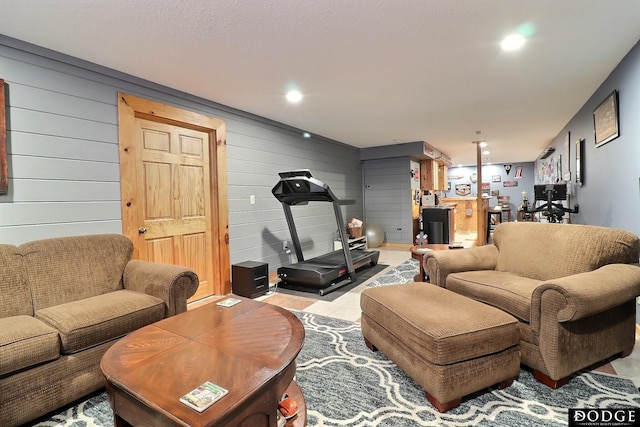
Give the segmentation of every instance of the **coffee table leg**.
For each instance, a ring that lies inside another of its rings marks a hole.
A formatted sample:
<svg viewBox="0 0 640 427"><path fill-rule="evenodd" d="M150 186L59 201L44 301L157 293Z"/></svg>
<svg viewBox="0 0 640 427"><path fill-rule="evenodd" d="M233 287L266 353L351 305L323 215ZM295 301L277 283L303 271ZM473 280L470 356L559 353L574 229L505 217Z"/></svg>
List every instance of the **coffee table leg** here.
<svg viewBox="0 0 640 427"><path fill-rule="evenodd" d="M132 425L125 420L120 417L119 415L115 414L114 415L114 426L117 427L132 427Z"/></svg>
<svg viewBox="0 0 640 427"><path fill-rule="evenodd" d="M420 282L425 281L424 269L423 264L423 254L418 253L414 253L412 250L411 254L412 258L418 261L419 263L419 273L413 277L415 282Z"/></svg>

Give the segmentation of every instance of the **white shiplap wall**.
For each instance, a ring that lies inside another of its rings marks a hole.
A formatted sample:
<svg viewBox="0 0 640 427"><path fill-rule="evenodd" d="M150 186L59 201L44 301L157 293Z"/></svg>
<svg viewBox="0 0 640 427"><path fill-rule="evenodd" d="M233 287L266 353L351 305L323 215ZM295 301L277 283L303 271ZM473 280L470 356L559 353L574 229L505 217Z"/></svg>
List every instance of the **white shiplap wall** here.
<svg viewBox="0 0 640 427"><path fill-rule="evenodd" d="M226 120L228 152L227 157L231 263L251 260L269 262L271 272L290 258L282 249L282 240L290 240L282 208L271 193L280 171L305 168L311 170L315 177L326 182L339 197L356 200L355 204L342 207L345 219L362 215L362 173L357 148L319 137L304 139L299 130L143 80L0 35L0 77L5 79L6 88L9 177L9 194L0 198L0 243L20 244L31 240L68 235L107 233L121 233L120 184L118 151L117 92L124 92ZM336 226L332 208L327 204L317 203L294 209L306 257L315 256L331 250ZM251 195L255 196L255 204L248 203Z"/></svg>

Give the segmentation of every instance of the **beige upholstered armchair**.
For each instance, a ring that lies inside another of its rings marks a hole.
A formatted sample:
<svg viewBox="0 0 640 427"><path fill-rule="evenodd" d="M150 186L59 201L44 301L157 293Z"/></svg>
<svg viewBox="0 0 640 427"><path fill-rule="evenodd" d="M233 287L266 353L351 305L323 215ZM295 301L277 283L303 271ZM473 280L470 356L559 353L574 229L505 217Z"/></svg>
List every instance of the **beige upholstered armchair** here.
<svg viewBox="0 0 640 427"><path fill-rule="evenodd" d="M499 224L494 233L494 244L455 251L436 251L425 253L423 263L432 283L468 297L501 309L518 319L521 333L520 347L522 363L532 368L536 379L556 389L567 382L571 374L616 355L625 356L631 352L635 342L635 297L640 295L640 267L631 264L639 262L640 242L637 236L629 232L617 229L583 225L515 222Z"/></svg>

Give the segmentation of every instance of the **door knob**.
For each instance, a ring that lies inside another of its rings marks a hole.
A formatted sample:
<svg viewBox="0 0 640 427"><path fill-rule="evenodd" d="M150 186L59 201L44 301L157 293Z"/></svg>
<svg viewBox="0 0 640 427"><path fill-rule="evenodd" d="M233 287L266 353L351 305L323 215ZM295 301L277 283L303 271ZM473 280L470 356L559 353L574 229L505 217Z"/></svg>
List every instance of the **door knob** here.
<svg viewBox="0 0 640 427"><path fill-rule="evenodd" d="M147 233L147 229L143 227L140 227L138 230L139 234L145 234Z"/></svg>

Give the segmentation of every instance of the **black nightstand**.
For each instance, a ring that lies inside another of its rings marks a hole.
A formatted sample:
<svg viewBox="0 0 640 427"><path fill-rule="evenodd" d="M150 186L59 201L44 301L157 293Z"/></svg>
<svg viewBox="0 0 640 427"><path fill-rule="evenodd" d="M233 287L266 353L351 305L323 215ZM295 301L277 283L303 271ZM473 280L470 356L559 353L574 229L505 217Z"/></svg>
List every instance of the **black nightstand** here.
<svg viewBox="0 0 640 427"><path fill-rule="evenodd" d="M246 261L241 263L232 265L232 292L237 295L250 298L254 298L266 294L269 288L268 271L268 264L259 262L250 261Z"/></svg>

